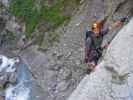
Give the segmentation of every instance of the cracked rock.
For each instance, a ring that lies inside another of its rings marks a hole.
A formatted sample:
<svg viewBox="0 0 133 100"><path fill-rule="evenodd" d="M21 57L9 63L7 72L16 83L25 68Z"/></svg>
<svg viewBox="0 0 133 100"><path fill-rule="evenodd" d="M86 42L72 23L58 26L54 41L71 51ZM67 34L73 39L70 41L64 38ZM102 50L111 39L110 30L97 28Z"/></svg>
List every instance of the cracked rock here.
<svg viewBox="0 0 133 100"><path fill-rule="evenodd" d="M63 81L59 83L58 84L56 88L56 91L60 91L58 92L64 91L68 89L70 85L70 81L65 82L67 81Z"/></svg>
<svg viewBox="0 0 133 100"><path fill-rule="evenodd" d="M61 80L69 80L71 78L72 74L71 70L67 68L65 69L61 69L59 73L58 79Z"/></svg>

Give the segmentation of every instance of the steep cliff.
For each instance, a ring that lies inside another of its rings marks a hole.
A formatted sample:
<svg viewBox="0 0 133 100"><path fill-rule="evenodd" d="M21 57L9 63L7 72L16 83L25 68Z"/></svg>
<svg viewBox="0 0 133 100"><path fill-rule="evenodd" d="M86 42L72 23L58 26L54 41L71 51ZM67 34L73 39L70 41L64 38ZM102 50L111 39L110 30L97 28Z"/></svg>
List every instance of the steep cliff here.
<svg viewBox="0 0 133 100"><path fill-rule="evenodd" d="M16 43L17 47L17 51L12 50L14 52L21 57L23 61L27 64L32 74L33 88L33 99L38 100L66 100L68 97L77 86L82 78L84 77L86 73L87 67L83 62L84 49L81 46L80 42L82 41L84 32L89 28L91 24L96 18L96 17L100 17L101 18L105 16L109 16L106 23L107 27L110 24L113 19L117 19L118 20L122 17L127 15L132 16L133 14L133 5L132 7L133 1L131 0L81 0L78 8L75 12L71 18L69 23L67 25L63 25L55 29L54 32L52 29L50 36L52 36L49 41L53 41L55 39L53 38L56 34L61 34L58 41L54 42L53 46L52 47L48 47L48 42L49 32L45 32L45 36L41 35L41 39L42 37L44 39L41 46L40 47L33 45L34 43L30 45L26 48L20 51L20 47L23 47L27 41L23 41L23 40L20 35L24 35L22 30L15 30L20 28L24 30L23 23L20 24L16 22L15 18L7 12L5 8L1 11L2 18L7 18L6 21L4 19L5 24L0 24L0 25L4 26L1 33L5 33L11 31L11 33L22 33L17 35L19 38ZM114 29L112 33L114 34L107 35L107 36L104 42L110 41L125 23L118 29ZM6 0L4 3L5 0L0 0L5 4L3 5L8 6L10 0ZM5 37L5 41L12 47L12 45L10 45L9 39ZM43 30L45 27L45 23L41 25ZM35 31L35 35L39 33ZM102 73L102 70L99 75L104 72L104 69ZM44 1L42 0L34 0L37 1ZM51 2L54 0L47 0ZM5 44L1 46L6 46L6 42ZM8 17L3 17L6 15ZM95 70L97 71L99 67ZM84 83L84 85L86 84L88 83ZM58 19L57 17L55 20ZM23 1L25 0L20 0ZM60 0L63 1L65 0Z"/></svg>
<svg viewBox="0 0 133 100"><path fill-rule="evenodd" d="M101 61L101 62L96 68L95 72L90 75L85 76L77 88L72 94L68 100L132 100L133 98L133 80L132 82L133 74L132 72L133 68L133 64L132 59L133 61L133 54L132 56L133 50L132 45L133 39L132 34L133 36L133 28L132 30L133 23L133 19L132 19L129 24L122 28L122 29L118 34L113 40L109 47L105 56L105 59Z"/></svg>
<svg viewBox="0 0 133 100"><path fill-rule="evenodd" d="M83 37L83 35L85 31L91 24L95 19L94 15L102 17L108 15L109 15L109 17L106 24L109 25L113 19L118 19L126 15L132 15L132 1L130 0L126 0L123 5L123 0L119 0L119 1L115 0L109 1L111 0L104 0L106 1L98 0L94 0L90 1L86 0L83 0L79 9L76 14L72 17L70 22L68 25L60 27L54 32L57 33L62 33L58 42L55 42L53 46L49 48L45 48L45 44L46 42L45 40L40 50L38 51L38 46L34 46L30 47L22 52L21 51L21 56L29 66L29 69L31 69L31 72L34 73L35 77L36 77L33 82L34 82L40 86L43 92L39 93L43 95L39 96L38 95L38 100L40 100L40 98L45 98L45 100L66 100L79 83L81 79L85 76L87 68L87 67L83 62L83 53L84 53L83 49L80 44L81 41ZM106 37L108 41L112 39L119 29L114 29L113 33Z"/></svg>

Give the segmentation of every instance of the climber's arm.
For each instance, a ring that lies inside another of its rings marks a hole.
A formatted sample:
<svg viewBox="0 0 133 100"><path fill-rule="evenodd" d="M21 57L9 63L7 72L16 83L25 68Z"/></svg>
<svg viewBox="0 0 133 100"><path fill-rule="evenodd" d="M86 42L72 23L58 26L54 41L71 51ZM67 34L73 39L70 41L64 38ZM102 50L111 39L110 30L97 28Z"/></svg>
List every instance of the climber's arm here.
<svg viewBox="0 0 133 100"><path fill-rule="evenodd" d="M109 34L113 32L109 32L111 31L115 28L119 26L121 23L121 21L113 21L111 25L109 27L102 29L102 34L105 35L109 33ZM109 44L107 42L106 44L102 44L101 47L102 49L107 48Z"/></svg>
<svg viewBox="0 0 133 100"><path fill-rule="evenodd" d="M112 30L117 27L121 25L121 23L123 23L129 19L127 15L126 17L124 17L119 20L114 20L111 25L110 27L109 25L109 30Z"/></svg>
<svg viewBox="0 0 133 100"><path fill-rule="evenodd" d="M119 26L120 26L121 22L122 21L117 20L119 21L114 20L110 26L108 27L109 31L110 31Z"/></svg>

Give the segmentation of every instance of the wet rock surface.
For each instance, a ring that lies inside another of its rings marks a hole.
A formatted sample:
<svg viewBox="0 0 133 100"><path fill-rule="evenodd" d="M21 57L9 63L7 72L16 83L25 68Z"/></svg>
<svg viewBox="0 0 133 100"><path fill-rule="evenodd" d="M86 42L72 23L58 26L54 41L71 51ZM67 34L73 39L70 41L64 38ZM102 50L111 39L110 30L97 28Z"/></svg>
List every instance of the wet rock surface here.
<svg viewBox="0 0 133 100"><path fill-rule="evenodd" d="M7 98L5 98L7 94L6 95L6 91L9 87L9 86L13 85L17 83L17 71L19 60L19 58L9 58L3 55L0 55L1 64L0 65L0 89L1 97L2 95L5 100Z"/></svg>

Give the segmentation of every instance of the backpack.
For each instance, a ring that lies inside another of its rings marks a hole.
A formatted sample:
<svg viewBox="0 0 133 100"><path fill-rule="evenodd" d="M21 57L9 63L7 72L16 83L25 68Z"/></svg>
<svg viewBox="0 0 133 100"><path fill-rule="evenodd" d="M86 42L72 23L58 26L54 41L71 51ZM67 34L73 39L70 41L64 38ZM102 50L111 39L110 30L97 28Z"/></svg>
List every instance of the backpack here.
<svg viewBox="0 0 133 100"><path fill-rule="evenodd" d="M85 40L86 42L88 38L90 38L92 42L90 48L92 50L93 54L93 56L96 56L96 58L98 61L99 57L101 57L103 49L99 47L96 46L95 41L93 37L93 34L95 34L91 31L86 31ZM102 36L101 35L101 37L102 37Z"/></svg>
<svg viewBox="0 0 133 100"><path fill-rule="evenodd" d="M92 40L92 36L93 32L91 31L86 31L85 38L85 40L87 40L89 36Z"/></svg>

